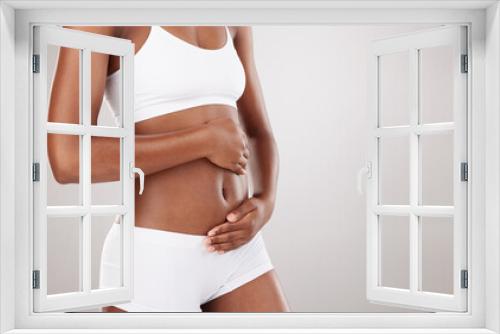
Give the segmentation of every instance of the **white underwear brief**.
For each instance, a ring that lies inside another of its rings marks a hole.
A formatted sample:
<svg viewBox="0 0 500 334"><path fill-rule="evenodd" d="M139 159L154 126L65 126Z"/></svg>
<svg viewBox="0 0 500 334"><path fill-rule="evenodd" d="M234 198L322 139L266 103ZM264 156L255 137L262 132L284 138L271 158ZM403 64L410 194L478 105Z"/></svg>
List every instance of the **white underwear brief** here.
<svg viewBox="0 0 500 334"><path fill-rule="evenodd" d="M260 231L255 235L252 240L236 249L220 254L208 251L204 243L205 236L158 230L139 227L134 227L134 297L131 302L113 305L129 312L201 312L200 306L205 303L239 287L265 273L273 268ZM120 256L119 252L120 236L120 225L114 222L105 239L101 260L99 283L100 288L114 287L119 286L120 278Z"/></svg>

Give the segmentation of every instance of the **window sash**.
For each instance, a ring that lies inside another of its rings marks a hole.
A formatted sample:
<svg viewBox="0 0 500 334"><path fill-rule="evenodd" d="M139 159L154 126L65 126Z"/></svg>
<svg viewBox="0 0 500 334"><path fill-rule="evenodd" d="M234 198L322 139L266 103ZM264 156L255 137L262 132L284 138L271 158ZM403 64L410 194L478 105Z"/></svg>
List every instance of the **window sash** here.
<svg viewBox="0 0 500 334"><path fill-rule="evenodd" d="M412 33L376 41L372 44L370 65L369 105L373 127L371 141L371 177L367 183L367 296L369 300L382 304L403 306L435 311L467 311L467 290L461 287L461 270L467 270L467 183L460 180L460 162L467 162L467 75L459 72L461 55L468 53L465 41L466 31L464 26L448 26L430 30ZM418 49L449 45L453 48L454 87L453 96L453 122L426 124L419 124L419 68ZM420 257L421 237L419 229L421 216L444 217L453 217L453 294L446 294L423 291L418 291L422 273ZM421 160L419 136L423 134L449 133L453 132L453 184L454 206L440 206L420 205L420 171ZM410 115L409 125L384 127L380 126L379 93L379 57L398 52L408 52L409 62L409 95L408 108ZM382 272L380 257L381 237L379 227L379 217L384 215L409 216L409 289L393 288L379 285ZM382 137L409 137L409 205L379 205L380 190L379 171L380 148L379 142Z"/></svg>
<svg viewBox="0 0 500 334"><path fill-rule="evenodd" d="M34 261L33 270L40 270L40 287L34 290L34 312L66 310L97 306L120 302L129 301L132 293L131 276L131 246L134 216L134 175L129 172L133 165L134 153L133 89L133 44L128 40L63 28L43 25L34 27L34 53L39 54L40 60L39 73L33 73L34 93L34 161L39 162L40 180L34 183ZM79 239L81 245L80 274L80 291L47 295L47 217L81 216ZM81 124L70 124L47 122L48 103L47 88L47 51L48 45L80 49L80 90L79 94L80 102ZM79 135L81 139L80 144L80 184L82 199L81 205L65 206L47 206L47 133ZM122 214L122 268L123 286L115 288L93 290L91 286L91 216L96 213L103 214ZM119 57L122 70L121 85L121 97L123 126L118 128L91 125L91 52L101 52ZM123 205L91 205L91 136L99 136L120 138L120 170L123 193Z"/></svg>

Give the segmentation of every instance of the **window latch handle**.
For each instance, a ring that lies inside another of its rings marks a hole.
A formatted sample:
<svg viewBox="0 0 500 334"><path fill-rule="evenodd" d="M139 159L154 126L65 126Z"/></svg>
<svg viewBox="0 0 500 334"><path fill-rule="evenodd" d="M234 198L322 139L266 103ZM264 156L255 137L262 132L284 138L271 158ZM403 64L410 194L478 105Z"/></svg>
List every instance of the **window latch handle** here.
<svg viewBox="0 0 500 334"><path fill-rule="evenodd" d="M366 166L362 167L358 172L357 177L357 188L359 195L363 195L364 191L363 190L362 183L363 179L363 175L365 175L368 177L366 178L371 178L372 170L371 162L368 162Z"/></svg>
<svg viewBox="0 0 500 334"><path fill-rule="evenodd" d="M144 188L144 172L139 168L135 167L133 162L130 162L130 176L131 178L135 178L135 173L139 174L139 182L140 186L139 195L142 195Z"/></svg>

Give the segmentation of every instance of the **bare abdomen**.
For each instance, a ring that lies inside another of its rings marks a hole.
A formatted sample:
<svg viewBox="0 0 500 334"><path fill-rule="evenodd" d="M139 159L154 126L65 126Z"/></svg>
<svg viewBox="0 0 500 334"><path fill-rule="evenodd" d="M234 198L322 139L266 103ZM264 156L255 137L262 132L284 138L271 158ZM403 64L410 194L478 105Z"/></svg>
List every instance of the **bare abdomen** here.
<svg viewBox="0 0 500 334"><path fill-rule="evenodd" d="M136 226L193 234L206 234L211 228L224 222L228 212L239 205L247 197L247 177L216 166L207 159L203 158L152 174L146 175L143 195L135 195L135 216ZM136 124L136 133L155 133L178 130L187 127L201 124L209 120L224 116L237 118L236 111L233 107L217 105L197 107L169 114Z"/></svg>

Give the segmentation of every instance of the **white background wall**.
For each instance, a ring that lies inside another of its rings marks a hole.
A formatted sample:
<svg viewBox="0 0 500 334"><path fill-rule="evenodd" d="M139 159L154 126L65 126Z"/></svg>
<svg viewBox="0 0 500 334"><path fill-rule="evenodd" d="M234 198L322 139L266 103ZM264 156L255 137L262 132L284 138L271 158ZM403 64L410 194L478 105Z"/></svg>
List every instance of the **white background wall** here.
<svg viewBox="0 0 500 334"><path fill-rule="evenodd" d="M268 111L279 148L280 156L279 188L275 213L264 231L267 246L293 310L325 312L383 312L396 310L368 303L365 296L366 239L365 232L365 197L357 194L356 187L356 173L366 163L368 134L367 93L367 67L368 47L371 40L424 27L406 26L277 26L254 27L255 55ZM393 277L404 276L404 263L402 258L387 275ZM403 172L395 170L394 180Z"/></svg>
<svg viewBox="0 0 500 334"><path fill-rule="evenodd" d="M273 217L264 230L264 237L292 310L299 312L377 312L406 311L368 303L365 297L365 211L365 198L356 193L356 173L365 164L367 153L367 69L368 45L371 40L421 28L416 26L325 26L254 26L254 52L269 116L278 143L280 155L280 170L277 203ZM48 229L53 236L49 249L49 280L49 291L62 291L76 282L77 273L73 270L62 270L78 259L75 252L61 251L68 245L77 243L76 234L70 231L63 233L56 223ZM93 246L93 286L97 284L99 256L105 234L111 224L109 220L96 225ZM73 186L59 186L51 179L49 196L56 202L66 199ZM104 199L117 189L114 184L100 184L96 194ZM404 275L398 265L392 267L394 276ZM110 113L104 104L101 116L110 119Z"/></svg>

